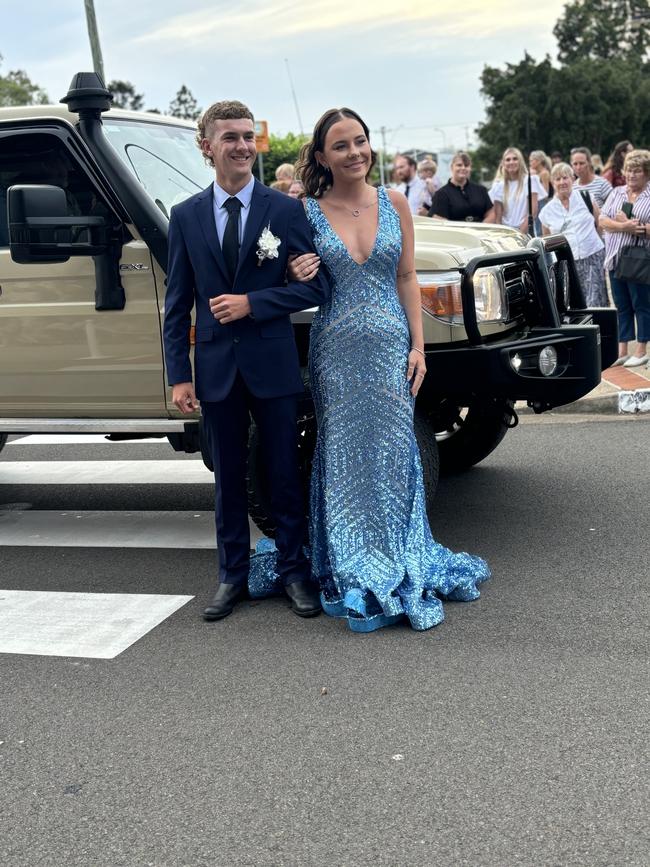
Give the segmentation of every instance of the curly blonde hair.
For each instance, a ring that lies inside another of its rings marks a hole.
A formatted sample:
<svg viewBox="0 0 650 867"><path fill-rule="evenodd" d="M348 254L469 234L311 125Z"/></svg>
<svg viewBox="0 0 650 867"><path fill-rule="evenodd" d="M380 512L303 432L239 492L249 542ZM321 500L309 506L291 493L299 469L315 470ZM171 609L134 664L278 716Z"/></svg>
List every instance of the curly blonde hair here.
<svg viewBox="0 0 650 867"><path fill-rule="evenodd" d="M198 147L202 150L201 145L203 139L207 138L209 128L214 121L219 120L231 120L248 119L254 122L254 117L250 109L244 104L236 100L225 100L214 103L205 110L199 119L198 123L198 127L195 139ZM212 156L204 154L204 158L207 164L214 167Z"/></svg>

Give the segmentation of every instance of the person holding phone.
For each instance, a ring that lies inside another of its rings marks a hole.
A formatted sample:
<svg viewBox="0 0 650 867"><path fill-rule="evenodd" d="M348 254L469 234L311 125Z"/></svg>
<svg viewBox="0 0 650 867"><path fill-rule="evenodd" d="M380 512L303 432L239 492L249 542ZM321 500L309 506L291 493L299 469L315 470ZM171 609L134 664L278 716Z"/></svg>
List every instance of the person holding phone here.
<svg viewBox="0 0 650 867"><path fill-rule="evenodd" d="M619 357L615 364L627 367L636 367L648 364L647 343L650 338L650 282L639 282L624 278L616 273L624 250L632 245L643 247L650 253L650 150L633 150L626 155L623 167L625 185L613 188L602 208L599 224L604 231L605 251L605 267L609 272L613 299L618 310L619 330ZM636 339L637 344L634 354L628 354L628 343Z"/></svg>

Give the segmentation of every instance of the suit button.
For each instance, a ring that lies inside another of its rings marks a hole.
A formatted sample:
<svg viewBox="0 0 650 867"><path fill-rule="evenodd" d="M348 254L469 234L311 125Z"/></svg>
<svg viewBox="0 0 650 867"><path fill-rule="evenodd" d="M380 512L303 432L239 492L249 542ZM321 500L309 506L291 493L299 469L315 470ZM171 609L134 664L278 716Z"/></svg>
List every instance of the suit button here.
<svg viewBox="0 0 650 867"><path fill-rule="evenodd" d="M238 337L234 337L232 342L236 344L240 342L240 338Z"/></svg>

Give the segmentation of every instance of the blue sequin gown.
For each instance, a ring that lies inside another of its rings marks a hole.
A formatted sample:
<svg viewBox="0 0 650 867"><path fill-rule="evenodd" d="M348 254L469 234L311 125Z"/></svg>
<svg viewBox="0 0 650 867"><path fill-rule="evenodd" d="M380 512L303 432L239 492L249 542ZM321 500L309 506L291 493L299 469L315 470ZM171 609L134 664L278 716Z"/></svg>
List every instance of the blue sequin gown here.
<svg viewBox="0 0 650 867"><path fill-rule="evenodd" d="M401 222L384 187L378 190L378 230L371 256L361 265L354 261L328 222L316 199L307 199L306 211L313 229L315 247L330 276L332 299L315 314L310 337L310 375L318 426L310 499L310 539L313 577L319 581L324 610L329 615L346 618L351 629L364 633L406 618L415 629L426 630L444 620L442 598L465 601L479 598L477 584L489 577L489 568L481 558L449 550L433 540L426 514L422 468L413 425L414 402L406 376L410 337L407 319L397 294L396 277L401 251ZM250 563L249 591L257 598L275 592L273 543L263 539Z"/></svg>
<svg viewBox="0 0 650 867"><path fill-rule="evenodd" d="M406 617L415 629L427 629L443 621L442 597L469 602L480 595L476 585L490 576L487 564L480 558L452 552L433 540L426 514L422 469L413 426L414 403L406 377L410 338L408 323L396 290L396 274L401 252L401 222L384 187L378 190L378 232L370 257L363 265L353 260L314 199L307 199L307 215L313 229L316 249L331 278L332 298L314 316L310 345L310 375L318 426L318 435L313 464L310 537L313 575L320 581L325 613L347 618L351 628L365 632Z"/></svg>

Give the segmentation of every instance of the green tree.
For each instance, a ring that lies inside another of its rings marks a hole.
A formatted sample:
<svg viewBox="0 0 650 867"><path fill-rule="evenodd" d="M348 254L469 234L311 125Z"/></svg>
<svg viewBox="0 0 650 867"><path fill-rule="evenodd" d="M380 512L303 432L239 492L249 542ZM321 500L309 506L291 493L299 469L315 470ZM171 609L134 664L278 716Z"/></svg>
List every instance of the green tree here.
<svg viewBox="0 0 650 867"><path fill-rule="evenodd" d="M507 66L506 71L485 67L482 78L482 92L488 102L486 122L478 128L481 142L476 155L478 164L496 166L504 149L513 145L525 152L539 148L548 152L558 150L567 157L572 146L586 146L606 157L616 141L626 138L640 144L650 141L650 69L623 59L599 60L584 59L558 69L551 66L548 58L538 65L527 55L521 64Z"/></svg>
<svg viewBox="0 0 650 867"><path fill-rule="evenodd" d="M514 145L525 151L544 147L551 132L546 125L547 104L553 91L557 72L553 67L548 56L539 64L526 52L522 61L516 64L506 64L506 70L485 66L481 78L481 92L487 102L486 114L488 119L477 129L481 142L476 154L477 164L497 165L504 149Z"/></svg>
<svg viewBox="0 0 650 867"><path fill-rule="evenodd" d="M113 106L119 108L137 111L142 109L144 102L144 95L136 92L133 84L129 81L117 80L113 80L106 85L113 97Z"/></svg>
<svg viewBox="0 0 650 867"><path fill-rule="evenodd" d="M298 135L290 132L285 135L281 136L269 134L269 152L263 154L264 173L266 182L271 184L275 179L275 171L278 166L283 163L287 163L296 164L301 147L308 140L308 136Z"/></svg>
<svg viewBox="0 0 650 867"><path fill-rule="evenodd" d="M563 64L570 64L584 59L601 60L628 58L641 62L646 57L650 43L650 5L648 0L573 0L565 6L563 14L558 20L553 31L558 43L558 60Z"/></svg>
<svg viewBox="0 0 650 867"><path fill-rule="evenodd" d="M5 75L0 75L0 106L47 104L49 100L47 93L36 84L34 84L24 70L11 70ZM0 66L3 58L0 54Z"/></svg>
<svg viewBox="0 0 650 867"><path fill-rule="evenodd" d="M197 101L190 90L183 84L172 101L169 106L169 114L175 117L188 120L197 120L203 110L198 106Z"/></svg>

